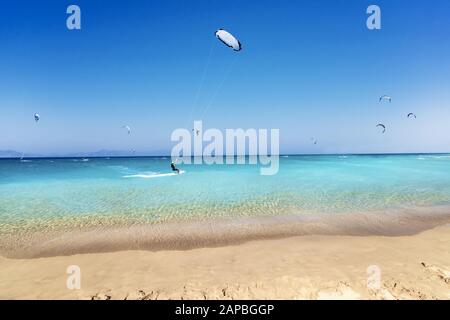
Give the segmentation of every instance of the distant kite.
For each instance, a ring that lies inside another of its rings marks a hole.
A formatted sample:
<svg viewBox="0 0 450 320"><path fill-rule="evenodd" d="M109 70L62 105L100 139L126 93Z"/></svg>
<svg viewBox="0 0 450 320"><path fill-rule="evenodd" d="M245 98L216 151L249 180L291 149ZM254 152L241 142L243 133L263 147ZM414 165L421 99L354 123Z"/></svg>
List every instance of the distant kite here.
<svg viewBox="0 0 450 320"><path fill-rule="evenodd" d="M409 113L407 116L407 118L412 118L413 116L415 120L416 119L416 115L413 113Z"/></svg>
<svg viewBox="0 0 450 320"><path fill-rule="evenodd" d="M220 29L215 32L215 36L222 42L226 45L231 48L235 51L239 51L243 48L242 47L241 43L231 34L225 30L224 29Z"/></svg>
<svg viewBox="0 0 450 320"><path fill-rule="evenodd" d="M130 126L127 125L123 125L125 126L121 126L126 129L128 134L131 134L131 130Z"/></svg>
<svg viewBox="0 0 450 320"><path fill-rule="evenodd" d="M376 127L380 127L383 128L382 134L383 132L384 134L386 130L386 126L385 125L380 123L381 124L377 124Z"/></svg>
<svg viewBox="0 0 450 320"><path fill-rule="evenodd" d="M384 100L389 101L390 104L392 100L392 97L391 97L387 95L384 95L379 98L379 102L382 102Z"/></svg>
<svg viewBox="0 0 450 320"><path fill-rule="evenodd" d="M34 119L36 123L40 120L40 115L37 113L34 114Z"/></svg>
<svg viewBox="0 0 450 320"><path fill-rule="evenodd" d="M317 139L316 139L313 137L310 138L310 139L314 145L317 145L318 142Z"/></svg>

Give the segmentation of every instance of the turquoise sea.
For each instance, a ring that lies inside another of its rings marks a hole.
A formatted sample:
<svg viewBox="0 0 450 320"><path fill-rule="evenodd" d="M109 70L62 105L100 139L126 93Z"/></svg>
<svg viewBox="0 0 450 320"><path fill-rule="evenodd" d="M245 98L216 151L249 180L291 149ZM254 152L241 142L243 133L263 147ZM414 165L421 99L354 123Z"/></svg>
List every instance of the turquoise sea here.
<svg viewBox="0 0 450 320"><path fill-rule="evenodd" d="M408 155L323 155L280 156L280 166L278 174L271 176L260 175L259 165L178 165L185 172L180 175L171 174L169 157L103 158L38 158L21 161L17 159L0 159L0 233L10 233L19 230L51 230L55 228L82 228L88 226L125 225L171 221L197 220L220 217L294 215L313 215L319 213L332 215L425 206L450 205L450 154L412 154Z"/></svg>

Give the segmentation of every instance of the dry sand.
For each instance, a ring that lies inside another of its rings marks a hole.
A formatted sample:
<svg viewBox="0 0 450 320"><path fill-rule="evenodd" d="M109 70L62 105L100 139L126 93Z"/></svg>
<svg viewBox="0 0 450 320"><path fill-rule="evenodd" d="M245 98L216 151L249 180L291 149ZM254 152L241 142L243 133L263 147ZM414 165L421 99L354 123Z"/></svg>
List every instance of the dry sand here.
<svg viewBox="0 0 450 320"><path fill-rule="evenodd" d="M146 251L122 251L107 253L92 253L31 259L14 259L0 258L0 298L5 299L213 299L450 299L450 225L444 225L415 235L391 236L364 236L308 235L279 239L257 240L227 246L178 250ZM67 276L66 270L69 265L78 265L81 269L81 289L69 290L66 286ZM372 271L379 269L381 273L379 289L376 284L376 276ZM368 279L373 288L367 288Z"/></svg>

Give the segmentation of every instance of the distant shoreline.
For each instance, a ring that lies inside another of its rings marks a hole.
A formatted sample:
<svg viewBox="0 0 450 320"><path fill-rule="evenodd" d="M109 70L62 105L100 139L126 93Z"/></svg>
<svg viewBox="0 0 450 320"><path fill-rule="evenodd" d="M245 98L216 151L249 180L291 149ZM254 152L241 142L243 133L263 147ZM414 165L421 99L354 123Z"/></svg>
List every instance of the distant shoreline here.
<svg viewBox="0 0 450 320"><path fill-rule="evenodd" d="M450 155L450 151L448 152L419 152L397 153L319 153L279 154L280 157L289 156L295 157L296 156L363 156L399 156L403 155L407 156L426 155ZM94 155L58 156L32 156L23 156L23 160L24 159L79 159L84 158L99 159L114 158L118 159L123 158L171 158L171 155L110 155L98 156ZM22 156L6 157L0 156L0 160L12 160L21 159ZM234 157L247 157L250 155L234 155ZM194 158L198 156L190 156Z"/></svg>

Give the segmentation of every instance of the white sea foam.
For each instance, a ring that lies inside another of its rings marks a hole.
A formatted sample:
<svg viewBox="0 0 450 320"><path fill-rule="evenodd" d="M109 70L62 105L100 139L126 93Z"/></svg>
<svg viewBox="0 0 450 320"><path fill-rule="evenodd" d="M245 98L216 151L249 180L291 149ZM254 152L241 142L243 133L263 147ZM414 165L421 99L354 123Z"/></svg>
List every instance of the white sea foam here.
<svg viewBox="0 0 450 320"><path fill-rule="evenodd" d="M424 156L420 156L416 159L421 160L435 160L446 159L450 159L450 155L426 155Z"/></svg>
<svg viewBox="0 0 450 320"><path fill-rule="evenodd" d="M90 160L87 158L83 158L81 159L71 159L72 162L79 162L79 161L83 162L87 162Z"/></svg>
<svg viewBox="0 0 450 320"><path fill-rule="evenodd" d="M164 177L177 176L177 175L185 173L185 171L181 170L180 170L179 174L174 172L172 173L160 173L150 172L152 173L146 172L130 175L126 175L122 177L124 178L146 178L144 179L153 178Z"/></svg>

